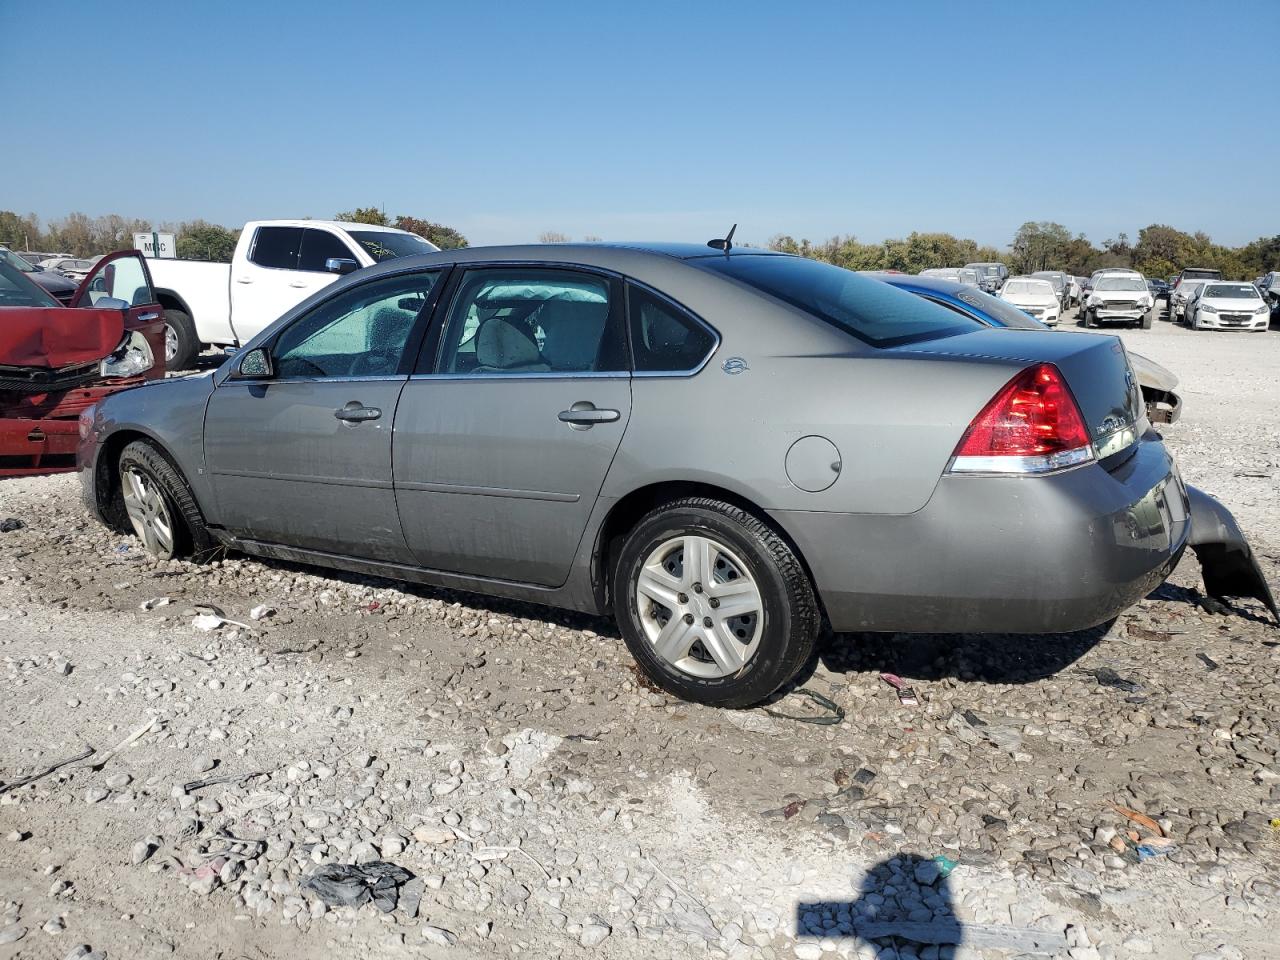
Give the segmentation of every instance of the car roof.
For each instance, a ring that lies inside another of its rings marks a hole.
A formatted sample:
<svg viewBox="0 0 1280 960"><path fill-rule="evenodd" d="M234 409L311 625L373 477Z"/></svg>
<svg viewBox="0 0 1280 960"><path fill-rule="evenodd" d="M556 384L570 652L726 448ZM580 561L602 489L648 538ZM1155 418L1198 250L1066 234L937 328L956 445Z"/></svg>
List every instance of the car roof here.
<svg viewBox="0 0 1280 960"><path fill-rule="evenodd" d="M877 271L867 271L863 274L880 280L898 288L923 290L943 294L952 294L975 289L970 285L940 277L890 273Z"/></svg>
<svg viewBox="0 0 1280 960"><path fill-rule="evenodd" d="M344 221L309 219L271 219L267 220L251 221L246 223L246 227L320 227L346 231L358 230L363 231L404 233L409 232L392 226L369 224L352 221Z"/></svg>

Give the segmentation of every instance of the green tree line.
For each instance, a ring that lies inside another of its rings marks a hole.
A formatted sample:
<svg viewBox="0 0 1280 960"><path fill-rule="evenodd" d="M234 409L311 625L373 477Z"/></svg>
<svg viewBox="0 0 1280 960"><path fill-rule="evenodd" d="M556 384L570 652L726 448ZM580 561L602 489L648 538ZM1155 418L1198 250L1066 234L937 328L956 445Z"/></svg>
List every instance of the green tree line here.
<svg viewBox="0 0 1280 960"><path fill-rule="evenodd" d="M134 233L158 231L175 233L177 255L181 258L230 262L240 231L199 219L177 223L169 222L154 224L146 220L113 214L92 218L78 211L44 225L35 214L22 215L10 210L0 210L0 243L12 249L66 254L77 257L89 257L132 247ZM391 220L375 208L359 208L354 211L335 215L338 220L393 226L422 236L444 249L468 246L467 238L449 226L404 214Z"/></svg>
<svg viewBox="0 0 1280 960"><path fill-rule="evenodd" d="M1125 233L1096 245L1083 234L1073 234L1063 225L1051 222L1026 222L1018 230L1008 248L1004 251L947 233L911 233L904 239L890 239L877 243L862 243L852 236L837 236L819 243L780 234L770 239L770 249L812 257L853 270L898 270L909 274L936 267L957 267L972 262L1004 262L1015 275L1050 269L1083 276L1105 267L1131 267L1150 277L1167 277L1188 266L1220 269L1226 279L1249 280L1280 267L1280 235L1260 238L1239 248L1215 244L1205 232L1188 233L1167 225L1155 224L1142 228L1133 244Z"/></svg>

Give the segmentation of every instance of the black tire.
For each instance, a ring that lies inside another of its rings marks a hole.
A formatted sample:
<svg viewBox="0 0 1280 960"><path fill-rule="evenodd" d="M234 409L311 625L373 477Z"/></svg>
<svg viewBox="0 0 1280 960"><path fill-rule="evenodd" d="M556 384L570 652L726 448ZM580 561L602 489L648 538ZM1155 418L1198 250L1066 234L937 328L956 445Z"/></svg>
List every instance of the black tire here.
<svg viewBox="0 0 1280 960"><path fill-rule="evenodd" d="M1084 325L1087 329L1095 326L1095 321L1093 311L1086 310L1084 313Z"/></svg>
<svg viewBox="0 0 1280 960"><path fill-rule="evenodd" d="M1142 329L1151 329L1152 325L1153 317L1152 311L1149 311L1143 315L1140 325Z"/></svg>
<svg viewBox="0 0 1280 960"><path fill-rule="evenodd" d="M154 483L165 501L172 524L173 544L167 556L152 553L160 559L186 557L198 562L209 560L218 550L216 543L209 534L200 509L188 485L180 472L156 445L147 440L136 440L125 446L118 459L117 484L123 489L126 470L137 469ZM119 512L128 526L129 521L122 507Z"/></svg>
<svg viewBox="0 0 1280 960"><path fill-rule="evenodd" d="M188 370L193 364L200 351L200 342L191 316L183 311L175 309L165 309L164 314L166 327L173 332L176 339L176 350L172 358L166 356L166 369L172 371Z"/></svg>
<svg viewBox="0 0 1280 960"><path fill-rule="evenodd" d="M739 708L758 704L794 678L813 653L821 620L814 591L804 568L786 541L770 526L736 506L708 498L687 498L656 508L640 520L625 539L612 569L612 593L615 617L625 641L645 676L681 699L720 707ZM745 563L759 590L763 608L760 640L755 652L733 676L705 679L682 671L658 656L644 632L640 617L636 585L640 570L651 553L672 538L692 534L707 536L729 548Z"/></svg>

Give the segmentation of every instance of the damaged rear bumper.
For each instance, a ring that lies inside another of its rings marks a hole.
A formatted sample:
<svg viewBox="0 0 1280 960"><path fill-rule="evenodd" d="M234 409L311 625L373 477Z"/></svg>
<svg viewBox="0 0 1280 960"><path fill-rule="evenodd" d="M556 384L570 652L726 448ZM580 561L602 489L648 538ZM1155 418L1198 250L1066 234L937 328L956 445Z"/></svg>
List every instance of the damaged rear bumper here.
<svg viewBox="0 0 1280 960"><path fill-rule="evenodd" d="M1206 593L1216 598L1249 597L1261 600L1280 624L1280 612L1253 552L1230 511L1213 497L1194 487L1187 486L1191 524L1189 543L1201 565Z"/></svg>

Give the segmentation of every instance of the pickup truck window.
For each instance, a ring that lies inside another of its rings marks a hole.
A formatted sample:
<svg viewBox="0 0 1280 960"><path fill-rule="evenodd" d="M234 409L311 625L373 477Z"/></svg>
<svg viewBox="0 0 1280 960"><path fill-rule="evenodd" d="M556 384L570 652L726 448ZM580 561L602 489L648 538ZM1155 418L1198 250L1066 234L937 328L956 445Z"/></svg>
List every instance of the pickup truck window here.
<svg viewBox="0 0 1280 960"><path fill-rule="evenodd" d="M330 258L357 260L356 255L339 237L329 232L317 229L303 229L298 269L305 271L326 272L325 262Z"/></svg>
<svg viewBox="0 0 1280 960"><path fill-rule="evenodd" d="M350 234L376 262L403 257L436 252L436 248L430 243L418 236L384 231L371 231L351 230Z"/></svg>
<svg viewBox="0 0 1280 960"><path fill-rule="evenodd" d="M300 227L286 227L264 226L257 229L249 259L257 265L270 268L298 270L299 252L303 231Z"/></svg>

